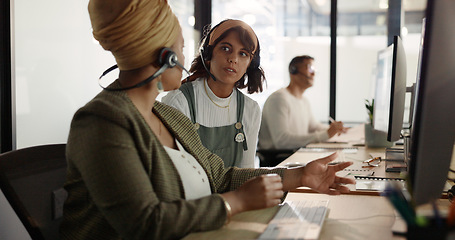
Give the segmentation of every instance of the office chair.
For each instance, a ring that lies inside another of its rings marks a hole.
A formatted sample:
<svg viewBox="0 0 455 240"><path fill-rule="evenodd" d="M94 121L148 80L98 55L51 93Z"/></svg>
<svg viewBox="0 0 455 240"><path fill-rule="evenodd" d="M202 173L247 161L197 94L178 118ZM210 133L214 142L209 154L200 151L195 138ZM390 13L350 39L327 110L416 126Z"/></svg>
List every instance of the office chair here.
<svg viewBox="0 0 455 240"><path fill-rule="evenodd" d="M59 227L63 210L63 203L67 196L66 191L62 188L66 177L66 169L65 148L66 144L56 144L52 145L44 145L15 150L0 154L0 186L6 198L25 227L32 239L45 240L59 239Z"/></svg>
<svg viewBox="0 0 455 240"><path fill-rule="evenodd" d="M260 167L272 167L276 166L280 163L298 150L298 148L294 148L296 149L267 149L269 150L262 149L257 149L256 153L259 158L260 162Z"/></svg>

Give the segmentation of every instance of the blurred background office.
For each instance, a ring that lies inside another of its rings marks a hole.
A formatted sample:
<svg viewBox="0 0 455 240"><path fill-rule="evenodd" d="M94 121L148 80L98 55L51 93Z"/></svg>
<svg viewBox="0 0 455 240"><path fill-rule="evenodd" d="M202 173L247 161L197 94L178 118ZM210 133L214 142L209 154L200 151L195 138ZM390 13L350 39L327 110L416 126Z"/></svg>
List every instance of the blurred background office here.
<svg viewBox="0 0 455 240"><path fill-rule="evenodd" d="M203 26L209 22L217 23L226 18L241 19L251 25L259 37L262 50L260 59L267 78L267 86L263 93L250 95L261 106L272 92L288 84L287 64L295 55L308 54L316 57L317 76L314 87L308 90L308 96L311 100L316 118L325 124L329 115L348 124L366 123L367 115L363 100L373 98L376 60L378 51L385 48L390 42L390 36L401 34L406 50L408 66L408 86L415 82L421 27L427 0L228 0L170 0L170 4L178 16L184 32L186 61L185 66L189 67L191 60L196 52ZM113 64L114 60L110 53L103 50L92 36L87 9L88 1L72 0L63 2L55 0L34 1L16 0L10 2L10 6L2 6L2 45L5 50L2 54L2 67L1 152L13 149L41 144L66 142L70 121L74 112L101 90L97 83L102 71ZM5 46L8 41L10 35L10 46Z"/></svg>
<svg viewBox="0 0 455 240"><path fill-rule="evenodd" d="M186 67L190 66L190 61L197 52L197 48L204 26L209 23L217 23L226 18L240 19L252 26L259 38L262 50L261 63L267 76L267 85L263 93L250 95L261 107L272 92L287 85L289 81L287 67L290 60L297 55L307 54L316 57L315 65L317 69L315 85L305 93L311 99L312 107L317 120L327 123L329 115L338 120L352 125L366 122L368 117L363 100L373 98L377 53L388 46L395 35L401 35L407 56L407 76L408 86L415 82L422 23L427 0L169 0L171 7L179 18L185 40ZM43 144L66 143L70 121L75 111L96 95L100 90L98 78L104 70L114 64L114 57L108 52L103 50L92 36L91 27L87 10L88 0L45 0L39 1L12 0L1 2L0 9L0 152ZM0 194L0 216L9 211L6 200ZM9 221L9 217L1 217L0 226Z"/></svg>

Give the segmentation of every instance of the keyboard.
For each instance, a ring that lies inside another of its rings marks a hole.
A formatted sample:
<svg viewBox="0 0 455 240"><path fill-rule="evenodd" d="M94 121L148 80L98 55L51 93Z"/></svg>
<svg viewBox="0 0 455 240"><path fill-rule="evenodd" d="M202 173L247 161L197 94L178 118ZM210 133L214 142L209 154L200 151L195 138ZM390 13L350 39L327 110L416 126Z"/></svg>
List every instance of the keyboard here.
<svg viewBox="0 0 455 240"><path fill-rule="evenodd" d="M318 239L325 219L328 211L328 200L303 200L301 201L287 202L281 205L278 211L269 223L264 232L260 235L258 239L298 239L309 240Z"/></svg>

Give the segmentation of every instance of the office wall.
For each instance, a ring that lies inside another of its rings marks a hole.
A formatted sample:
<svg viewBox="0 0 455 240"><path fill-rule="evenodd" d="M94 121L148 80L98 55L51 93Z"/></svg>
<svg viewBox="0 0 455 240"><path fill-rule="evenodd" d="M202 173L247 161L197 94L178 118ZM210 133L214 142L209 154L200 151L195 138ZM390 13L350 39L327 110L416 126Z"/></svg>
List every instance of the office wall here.
<svg viewBox="0 0 455 240"><path fill-rule="evenodd" d="M378 51L386 48L386 36L356 36L354 37L339 37L337 41L338 46L337 53L337 92L336 101L337 107L336 111L338 119L343 120L362 122L366 122L367 116L367 112L364 106L364 100L373 98L374 97L377 56ZM407 86L411 86L416 80L418 57L418 53L421 34L409 34L402 37L406 55L407 71ZM408 94L406 104L405 121L407 121L409 108L410 99Z"/></svg>
<svg viewBox="0 0 455 240"><path fill-rule="evenodd" d="M59 143L66 142L71 119L75 111L95 96L101 89L98 83L98 78L104 70L115 64L115 60L110 52L104 50L92 36L91 26L87 8L89 0L47 0L37 1L15 0L13 6L13 36L14 50L13 85L15 85L16 123L17 149L40 144ZM194 54L194 34L188 18L193 15L192 0L176 0L171 3L173 10L179 18L185 38L185 50L186 60L185 65L189 66ZM115 71L103 79L103 86L115 79L117 75Z"/></svg>
<svg viewBox="0 0 455 240"><path fill-rule="evenodd" d="M17 0L11 1L12 41L12 66L13 106L16 112L15 120L16 126L16 148L22 148L35 145L66 142L70 121L74 112L88 101L101 90L96 79L104 69L114 64L114 59L110 53L103 50L91 36L91 27L87 10L88 0L47 0L35 1ZM31 239L6 199L0 191L0 239L4 240Z"/></svg>
<svg viewBox="0 0 455 240"><path fill-rule="evenodd" d="M87 8L88 0L69 0L65 1L53 0L32 1L16 0L13 6L13 21L14 63L13 72L15 84L16 122L17 149L33 145L66 142L71 118L75 111L82 106L100 91L97 79L103 70L114 64L114 59L110 53L103 50L93 38Z"/></svg>

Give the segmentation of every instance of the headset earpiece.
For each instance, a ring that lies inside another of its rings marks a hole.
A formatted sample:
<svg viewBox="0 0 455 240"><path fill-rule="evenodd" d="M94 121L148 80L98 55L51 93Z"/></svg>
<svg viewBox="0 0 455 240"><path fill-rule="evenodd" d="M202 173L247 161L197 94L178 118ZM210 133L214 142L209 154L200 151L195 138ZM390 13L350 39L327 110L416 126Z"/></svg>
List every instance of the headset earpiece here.
<svg viewBox="0 0 455 240"><path fill-rule="evenodd" d="M298 70L295 65L290 65L289 68L289 73L293 75L297 74L298 72Z"/></svg>
<svg viewBox="0 0 455 240"><path fill-rule="evenodd" d="M158 59L159 64L161 65L159 69L151 76L144 80L132 86L121 88L110 88L104 87L100 85L103 89L110 91L118 91L127 90L144 86L159 76L168 68L172 68L178 65L184 70L188 72L178 61L178 58L176 53L169 48L162 48ZM100 79L108 73L117 68L117 65L115 65L108 69L101 75L99 79Z"/></svg>
<svg viewBox="0 0 455 240"><path fill-rule="evenodd" d="M205 61L210 61L212 56L212 46L208 45L209 41L210 34L213 30L212 28L205 38L204 42L200 50L200 56L202 61L201 61L204 68L214 81L216 81L216 77L211 73L209 68L206 66Z"/></svg>
<svg viewBox="0 0 455 240"><path fill-rule="evenodd" d="M159 62L161 66L163 66L167 65L168 68L172 68L176 66L178 63L178 58L176 53L174 52L169 48L164 48L160 51Z"/></svg>
<svg viewBox="0 0 455 240"><path fill-rule="evenodd" d="M204 45L201 50L201 54L204 61L210 61L212 56L212 46L208 45Z"/></svg>

